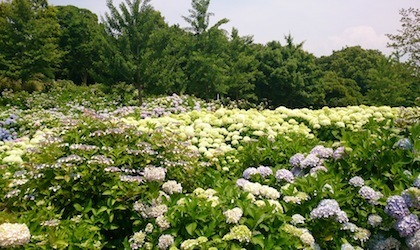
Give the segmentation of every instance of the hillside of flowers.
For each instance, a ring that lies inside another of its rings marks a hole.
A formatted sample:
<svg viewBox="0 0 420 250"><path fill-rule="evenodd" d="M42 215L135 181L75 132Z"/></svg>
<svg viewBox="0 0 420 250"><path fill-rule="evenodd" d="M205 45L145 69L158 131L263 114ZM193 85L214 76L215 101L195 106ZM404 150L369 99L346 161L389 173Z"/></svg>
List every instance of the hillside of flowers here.
<svg viewBox="0 0 420 250"><path fill-rule="evenodd" d="M106 95L100 85L85 87L63 82L54 86L47 93L2 91L0 102L0 248L25 249L319 249L401 249L420 250L420 108L357 106L339 108L305 109L292 109L281 107L271 110L238 102L206 102L191 96L176 95L147 98L141 107L134 106L129 96L120 95L118 91Z"/></svg>

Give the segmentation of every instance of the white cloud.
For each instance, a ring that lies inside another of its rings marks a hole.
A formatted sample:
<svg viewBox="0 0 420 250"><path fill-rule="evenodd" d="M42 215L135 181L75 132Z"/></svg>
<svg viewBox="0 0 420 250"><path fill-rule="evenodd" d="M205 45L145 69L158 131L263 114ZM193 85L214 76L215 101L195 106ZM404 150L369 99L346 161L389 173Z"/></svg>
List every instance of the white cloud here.
<svg viewBox="0 0 420 250"><path fill-rule="evenodd" d="M350 27L344 30L341 34L337 35L329 36L325 43L325 48L336 50L340 50L347 46L354 46L359 45L365 49L375 49L380 50L388 54L391 51L386 46L388 39L384 34L378 34L373 27L369 26L362 25L360 26L356 26Z"/></svg>

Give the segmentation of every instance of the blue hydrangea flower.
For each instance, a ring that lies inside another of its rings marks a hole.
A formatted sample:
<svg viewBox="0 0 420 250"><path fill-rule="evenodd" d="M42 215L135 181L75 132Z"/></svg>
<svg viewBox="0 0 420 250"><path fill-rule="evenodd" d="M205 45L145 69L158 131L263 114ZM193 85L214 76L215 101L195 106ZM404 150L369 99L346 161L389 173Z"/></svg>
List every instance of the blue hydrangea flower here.
<svg viewBox="0 0 420 250"><path fill-rule="evenodd" d="M258 172L261 176L262 177L264 178L273 174L273 172L271 168L269 167L263 166L259 166L257 169Z"/></svg>
<svg viewBox="0 0 420 250"><path fill-rule="evenodd" d="M303 169L307 168L311 168L315 167L320 163L320 159L315 155L313 154L309 154L309 155L305 157L305 159L300 162L300 167Z"/></svg>
<svg viewBox="0 0 420 250"><path fill-rule="evenodd" d="M325 147L321 145L316 145L310 152L310 154L313 154L320 158L326 159L332 157L333 155L333 149L329 148L325 148Z"/></svg>
<svg viewBox="0 0 420 250"><path fill-rule="evenodd" d="M385 212L392 217L396 219L400 219L409 214L409 212L408 207L403 198L404 197L399 196L395 195L397 196L392 196L387 199L387 204L385 208Z"/></svg>
<svg viewBox="0 0 420 250"><path fill-rule="evenodd" d="M346 213L340 209L339 205L337 201L333 199L324 199L318 204L317 208L313 209L310 214L311 218L315 219L316 218L329 218L334 217L337 221L341 223L345 223L348 222L348 218Z"/></svg>
<svg viewBox="0 0 420 250"><path fill-rule="evenodd" d="M420 223L418 218L417 215L412 214L408 214L410 215L405 216L397 221L395 224L395 228L399 233L401 237L413 236L420 228Z"/></svg>
<svg viewBox="0 0 420 250"><path fill-rule="evenodd" d="M280 181L285 180L285 181L290 183L291 182L294 180L294 176L292 172L286 169L281 169L276 171L276 175L275 176L278 181Z"/></svg>
<svg viewBox="0 0 420 250"><path fill-rule="evenodd" d="M256 168L255 167L251 167L246 169L243 171L243 178L248 179L250 179L251 176L257 174L258 174L258 172Z"/></svg>
<svg viewBox="0 0 420 250"><path fill-rule="evenodd" d="M408 138L402 138L404 139L400 139L395 145L397 147L404 150L411 150L413 149L413 145L412 144Z"/></svg>
<svg viewBox="0 0 420 250"><path fill-rule="evenodd" d="M382 193L376 191L371 188L372 187L367 186L363 186L359 191L358 193L371 204L373 205L377 205L378 204L378 200L383 197Z"/></svg>
<svg viewBox="0 0 420 250"><path fill-rule="evenodd" d="M299 153L298 153L294 155L290 158L289 163L290 163L292 167L298 167L300 166L300 162L305 159L305 156L303 154Z"/></svg>

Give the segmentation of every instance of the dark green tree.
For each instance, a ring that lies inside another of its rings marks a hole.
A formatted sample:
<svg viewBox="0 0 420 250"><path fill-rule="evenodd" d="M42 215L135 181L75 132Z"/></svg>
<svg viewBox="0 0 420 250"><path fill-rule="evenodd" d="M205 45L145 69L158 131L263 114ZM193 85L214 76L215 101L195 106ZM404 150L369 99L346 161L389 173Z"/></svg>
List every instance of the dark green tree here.
<svg viewBox="0 0 420 250"><path fill-rule="evenodd" d="M61 54L58 48L58 39L60 30L56 15L55 8L48 6L47 0L14 0L0 3L0 74L13 80L20 80L23 86L29 80L40 75L48 78L53 79L56 68L60 60Z"/></svg>
<svg viewBox="0 0 420 250"><path fill-rule="evenodd" d="M256 75L258 72L257 68L258 62L256 59L255 52L251 47L253 42L252 37L247 36L245 37L240 37L237 29L233 28L227 50L228 58L227 66L229 67L226 83L228 87L228 96L233 99L237 100L241 99L254 100L257 98L254 91Z"/></svg>
<svg viewBox="0 0 420 250"><path fill-rule="evenodd" d="M269 100L274 107L281 105L289 107L300 107L317 105L322 103L322 97L320 89L319 78L321 77L321 73L315 62L315 57L302 49L303 43L298 44L294 44L292 37L289 35L285 37L287 45L283 46L277 41L272 41L263 46L258 53L257 58L260 62L258 68L260 72L256 85L256 93L260 100Z"/></svg>
<svg viewBox="0 0 420 250"><path fill-rule="evenodd" d="M327 71L320 80L322 85L322 92L324 96L323 98L324 100L323 105L333 107L340 107L352 105L358 105L362 102L363 98L360 92L360 88L354 80L346 78L339 77L336 73L331 71Z"/></svg>
<svg viewBox="0 0 420 250"><path fill-rule="evenodd" d="M61 30L60 40L59 45L64 54L61 65L58 78L69 79L78 84L82 83L86 84L89 78L92 79L91 73L92 75L94 61L98 60L98 40L101 33L101 26L99 25L97 16L89 10L78 8L74 6L57 6L57 15Z"/></svg>
<svg viewBox="0 0 420 250"><path fill-rule="evenodd" d="M370 81L368 78L368 72L376 67L377 63L380 59L385 57L382 53L376 50L366 50L357 45L353 47L347 47L339 51L334 51L332 55L328 56L323 56L318 60L318 64L323 71L332 71L336 73L339 77L347 79L351 79L355 81L360 88L360 91L364 96L368 90L368 86Z"/></svg>
<svg viewBox="0 0 420 250"><path fill-rule="evenodd" d="M128 83L133 83L138 91L138 99L140 106L143 101L144 77L143 73L144 69L147 65L144 60L144 55L153 33L167 26L159 12L155 11L150 4L150 0L127 0L119 5L119 10L112 4L112 0L108 0L107 5L109 9L109 13L105 13L104 22L108 36L108 43L106 46L107 52L106 57L107 63L112 71L112 80L124 81Z"/></svg>

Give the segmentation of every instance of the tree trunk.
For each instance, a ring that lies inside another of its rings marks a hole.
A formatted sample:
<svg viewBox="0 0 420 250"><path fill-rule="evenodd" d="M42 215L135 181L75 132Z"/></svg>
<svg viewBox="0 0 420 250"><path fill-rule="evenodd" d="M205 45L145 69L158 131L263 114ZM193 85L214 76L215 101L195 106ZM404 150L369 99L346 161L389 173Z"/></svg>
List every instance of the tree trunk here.
<svg viewBox="0 0 420 250"><path fill-rule="evenodd" d="M143 86L139 83L136 83L135 85L136 85L138 92L138 97L139 105L140 107L143 103L142 87Z"/></svg>

